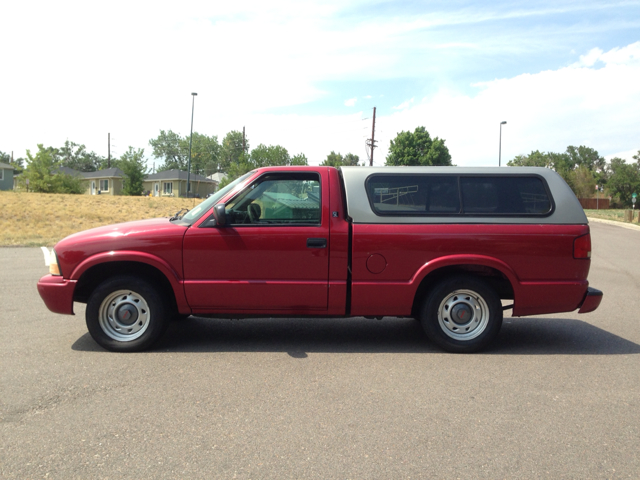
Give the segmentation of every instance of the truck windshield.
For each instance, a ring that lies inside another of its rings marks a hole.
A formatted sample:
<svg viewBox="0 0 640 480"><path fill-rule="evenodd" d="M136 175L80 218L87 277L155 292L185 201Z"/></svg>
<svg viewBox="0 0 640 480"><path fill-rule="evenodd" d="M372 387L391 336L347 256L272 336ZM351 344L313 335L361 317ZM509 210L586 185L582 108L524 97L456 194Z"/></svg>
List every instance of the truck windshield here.
<svg viewBox="0 0 640 480"><path fill-rule="evenodd" d="M239 184L251 176L255 172L251 171L240 177L221 189L189 211L179 219L183 222L192 223L200 217L203 213L207 211L228 193Z"/></svg>

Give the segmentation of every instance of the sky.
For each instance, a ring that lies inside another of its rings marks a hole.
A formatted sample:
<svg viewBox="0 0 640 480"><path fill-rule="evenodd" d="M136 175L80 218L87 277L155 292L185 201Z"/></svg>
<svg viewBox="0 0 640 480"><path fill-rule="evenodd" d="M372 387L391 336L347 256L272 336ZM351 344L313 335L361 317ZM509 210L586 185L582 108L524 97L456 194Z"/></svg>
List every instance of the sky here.
<svg viewBox="0 0 640 480"><path fill-rule="evenodd" d="M570 145L589 145L607 158L618 156L629 160L640 148L640 0L615 1L569 0L537 1L316 1L137 1L87 2L26 0L0 3L0 150L24 158L27 149L36 152L38 144L59 147L68 139L106 157L109 132L112 156L119 156L130 146L144 149L150 167L155 161L148 141L166 129L188 136L191 124L193 91L197 93L193 107L193 130L222 139L227 132L245 127L250 146L283 145L292 156L303 152L312 165L321 163L330 152L353 153L369 163L365 141L371 137L373 110L376 106L374 165L384 165L390 141L400 132L424 126L432 136L444 139L457 166L497 166L502 120L501 153L503 165L515 156L536 150L562 152Z"/></svg>

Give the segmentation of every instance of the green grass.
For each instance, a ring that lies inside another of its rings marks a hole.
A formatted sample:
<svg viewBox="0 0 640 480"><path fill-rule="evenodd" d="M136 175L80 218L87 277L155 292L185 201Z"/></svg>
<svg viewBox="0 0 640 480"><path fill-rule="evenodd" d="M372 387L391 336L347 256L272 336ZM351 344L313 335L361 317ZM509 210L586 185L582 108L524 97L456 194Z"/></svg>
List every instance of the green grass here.
<svg viewBox="0 0 640 480"><path fill-rule="evenodd" d="M620 209L602 209L598 210L594 209L585 209L585 212L588 217L595 218L610 220L615 221L624 222L624 210ZM634 214L634 223L637 223L638 218L638 214L637 210Z"/></svg>

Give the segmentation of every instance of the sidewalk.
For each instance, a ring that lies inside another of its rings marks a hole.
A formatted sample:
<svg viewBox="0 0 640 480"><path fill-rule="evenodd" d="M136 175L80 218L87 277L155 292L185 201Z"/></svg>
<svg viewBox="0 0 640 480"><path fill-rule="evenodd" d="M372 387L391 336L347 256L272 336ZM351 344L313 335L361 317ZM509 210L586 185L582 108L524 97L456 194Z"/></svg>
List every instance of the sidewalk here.
<svg viewBox="0 0 640 480"><path fill-rule="evenodd" d="M603 219L597 218L587 217L589 222L603 223L620 226L624 228L640 231L640 224L636 223L631 224L631 223L622 222Z"/></svg>

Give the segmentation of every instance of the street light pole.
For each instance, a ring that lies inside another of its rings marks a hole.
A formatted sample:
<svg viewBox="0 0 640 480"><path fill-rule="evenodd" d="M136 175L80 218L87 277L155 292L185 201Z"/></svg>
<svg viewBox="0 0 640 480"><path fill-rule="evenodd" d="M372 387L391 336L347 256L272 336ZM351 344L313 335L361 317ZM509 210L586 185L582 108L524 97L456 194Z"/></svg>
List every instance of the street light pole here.
<svg viewBox="0 0 640 480"><path fill-rule="evenodd" d="M191 130L190 137L189 152L188 169L188 173L187 190L186 194L188 198L188 196L190 192L190 174L191 160L192 138L193 128L194 106L195 96L197 96L197 93L193 92L192 95L192 109Z"/></svg>
<svg viewBox="0 0 640 480"><path fill-rule="evenodd" d="M500 124L500 132L499 149L499 168L501 165L501 137L502 125L507 123L506 121L502 121Z"/></svg>

